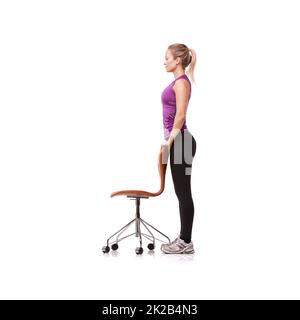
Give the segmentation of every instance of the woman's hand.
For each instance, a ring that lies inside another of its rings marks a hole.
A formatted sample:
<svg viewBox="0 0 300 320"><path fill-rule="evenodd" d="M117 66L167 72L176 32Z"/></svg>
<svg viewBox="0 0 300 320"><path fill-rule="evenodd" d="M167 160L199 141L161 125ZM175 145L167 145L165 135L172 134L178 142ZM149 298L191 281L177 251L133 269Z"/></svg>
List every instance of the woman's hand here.
<svg viewBox="0 0 300 320"><path fill-rule="evenodd" d="M169 141L165 141L161 143L162 155L162 163L165 164L168 162L168 158L170 151L171 145Z"/></svg>
<svg viewBox="0 0 300 320"><path fill-rule="evenodd" d="M170 147L170 143L169 140L167 141L163 141L161 144L162 147Z"/></svg>

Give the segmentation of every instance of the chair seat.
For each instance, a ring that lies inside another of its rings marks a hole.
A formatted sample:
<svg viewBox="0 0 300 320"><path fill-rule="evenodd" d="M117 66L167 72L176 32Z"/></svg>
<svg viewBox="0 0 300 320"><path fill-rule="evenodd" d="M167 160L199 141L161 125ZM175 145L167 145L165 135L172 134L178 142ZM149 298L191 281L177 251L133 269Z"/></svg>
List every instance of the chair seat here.
<svg viewBox="0 0 300 320"><path fill-rule="evenodd" d="M111 197L124 195L125 196L132 196L143 197L141 196L153 197L158 195L157 193L153 193L141 190L120 190L122 191L113 192L111 195Z"/></svg>

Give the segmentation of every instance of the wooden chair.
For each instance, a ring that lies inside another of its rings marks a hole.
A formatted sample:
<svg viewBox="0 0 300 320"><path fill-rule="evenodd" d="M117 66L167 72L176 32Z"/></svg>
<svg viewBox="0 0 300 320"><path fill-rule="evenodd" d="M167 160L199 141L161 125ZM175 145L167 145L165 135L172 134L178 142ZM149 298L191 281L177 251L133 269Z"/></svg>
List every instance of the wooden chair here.
<svg viewBox="0 0 300 320"><path fill-rule="evenodd" d="M118 243L122 240L130 236L134 235L139 238L140 246L135 249L136 254L143 254L142 241L143 236L152 242L148 244L148 250L153 250L155 247L155 240L166 242L156 238L153 234L150 229L152 228L163 236L167 239L170 244L170 239L164 234L160 231L151 225L140 217L140 199L147 199L150 197L155 197L160 195L164 191L165 183L165 177L167 165L167 161L165 161L165 154L161 146L158 158L158 167L160 179L160 190L154 193L142 190L123 190L111 193L111 197L120 196L126 196L131 200L135 200L136 212L135 218L107 239L107 244L102 249L103 253L108 253L110 249L109 245L112 244L111 247L112 250L118 250ZM131 224L135 223L135 232L125 236L119 238L124 231L128 229ZM140 231L142 225L150 234L146 234ZM110 239L114 237L115 235L116 239L110 242Z"/></svg>

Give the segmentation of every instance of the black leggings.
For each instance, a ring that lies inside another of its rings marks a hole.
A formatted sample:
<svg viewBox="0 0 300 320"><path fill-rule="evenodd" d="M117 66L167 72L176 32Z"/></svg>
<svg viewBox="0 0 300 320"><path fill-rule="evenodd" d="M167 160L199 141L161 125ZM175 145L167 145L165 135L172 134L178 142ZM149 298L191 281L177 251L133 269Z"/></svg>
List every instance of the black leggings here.
<svg viewBox="0 0 300 320"><path fill-rule="evenodd" d="M187 242L191 242L193 220L194 216L194 205L191 190L191 180L192 164L196 151L196 141L192 134L187 130L185 130L177 135L170 149L170 163L171 171L175 192L179 202L179 208L181 225L180 238Z"/></svg>

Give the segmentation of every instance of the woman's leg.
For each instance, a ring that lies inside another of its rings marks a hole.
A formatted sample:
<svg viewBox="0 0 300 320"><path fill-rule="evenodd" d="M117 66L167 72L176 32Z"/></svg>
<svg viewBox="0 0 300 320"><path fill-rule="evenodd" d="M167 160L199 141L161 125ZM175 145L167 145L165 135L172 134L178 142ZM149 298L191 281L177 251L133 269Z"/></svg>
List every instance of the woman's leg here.
<svg viewBox="0 0 300 320"><path fill-rule="evenodd" d="M189 244L191 241L193 220L194 216L194 206L191 189L191 182L192 164L196 151L196 140L188 130L186 130L176 136L175 140L170 149L170 163L175 192L179 202L179 208L181 225L180 238Z"/></svg>

